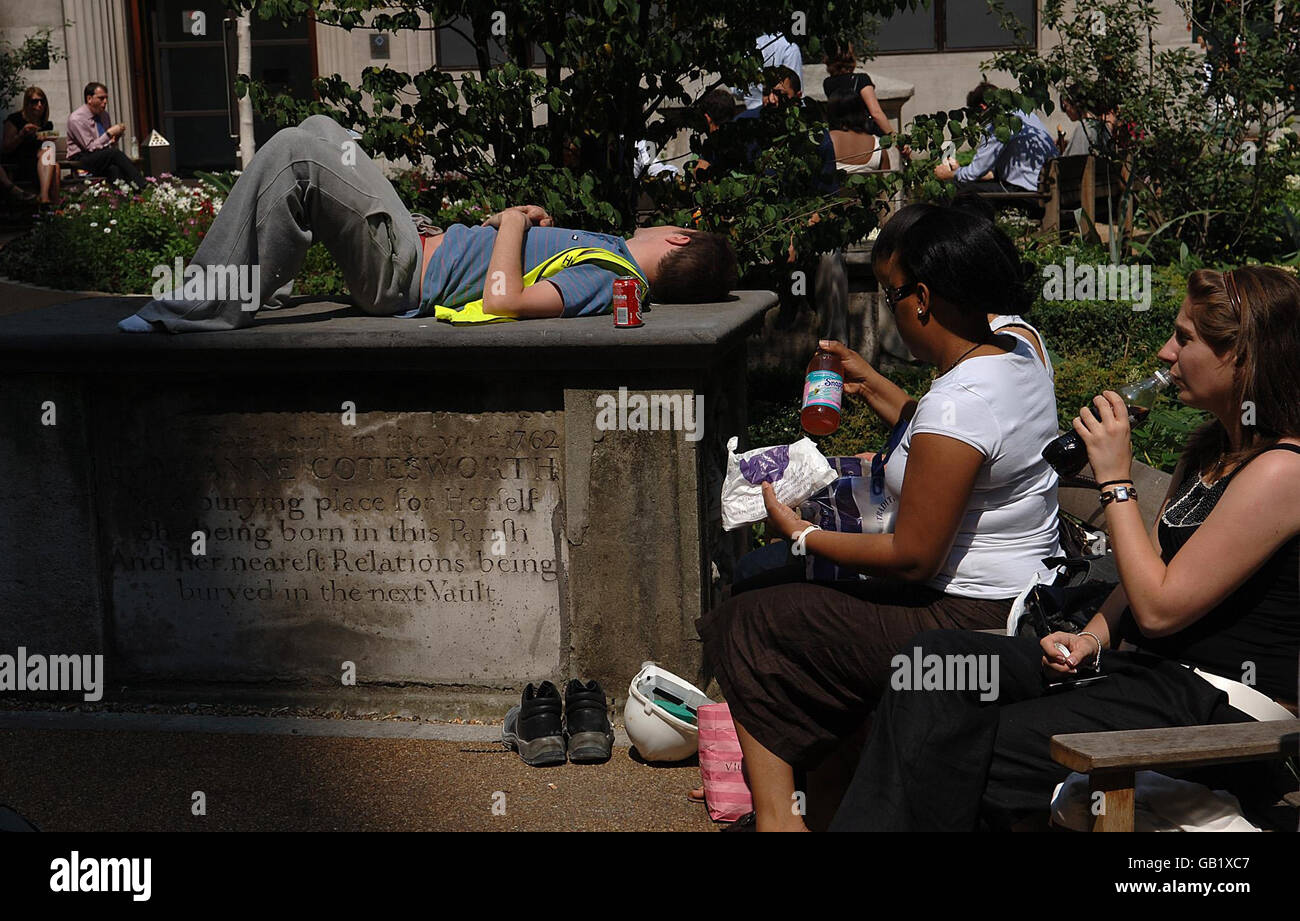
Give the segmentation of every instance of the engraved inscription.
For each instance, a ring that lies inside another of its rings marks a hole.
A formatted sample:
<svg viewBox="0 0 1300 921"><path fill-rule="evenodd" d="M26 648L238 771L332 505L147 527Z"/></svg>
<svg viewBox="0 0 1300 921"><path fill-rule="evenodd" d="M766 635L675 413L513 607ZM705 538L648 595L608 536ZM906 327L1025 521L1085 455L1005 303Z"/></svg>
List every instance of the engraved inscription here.
<svg viewBox="0 0 1300 921"><path fill-rule="evenodd" d="M330 413L180 414L166 421L137 414L124 424L99 472L110 510L106 530L118 643L131 661L150 672L216 680L273 676L336 677L340 660L356 661L358 681L516 680L552 671L558 661L560 632L562 413L383 413L358 411L354 427ZM198 662L221 664L220 674L194 674Z"/></svg>

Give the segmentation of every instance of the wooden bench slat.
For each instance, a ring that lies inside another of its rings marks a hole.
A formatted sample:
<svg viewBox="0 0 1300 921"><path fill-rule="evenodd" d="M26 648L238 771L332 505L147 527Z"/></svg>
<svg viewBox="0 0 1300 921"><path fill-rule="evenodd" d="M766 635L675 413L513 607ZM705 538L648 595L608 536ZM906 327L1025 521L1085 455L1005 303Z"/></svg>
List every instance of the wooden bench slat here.
<svg viewBox="0 0 1300 921"><path fill-rule="evenodd" d="M1130 770L1204 766L1267 758L1282 758L1300 753L1300 720L1281 720L1277 721L1139 730L1065 734L1052 737L1050 750L1054 760L1072 770L1085 773L1103 770L1125 769Z"/></svg>

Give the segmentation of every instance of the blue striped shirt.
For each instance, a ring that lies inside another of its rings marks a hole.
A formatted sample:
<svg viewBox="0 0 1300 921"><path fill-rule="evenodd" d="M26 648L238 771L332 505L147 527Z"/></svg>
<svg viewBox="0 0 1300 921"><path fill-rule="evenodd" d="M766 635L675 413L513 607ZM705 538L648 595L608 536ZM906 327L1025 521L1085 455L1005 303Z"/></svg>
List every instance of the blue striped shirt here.
<svg viewBox="0 0 1300 921"><path fill-rule="evenodd" d="M442 242L431 258L423 279L419 316L432 315L435 306L457 307L481 299L497 233L496 229L455 224L445 230ZM562 316L567 318L608 313L612 305L612 282L616 274L593 265L580 265L563 270L547 279L561 292L564 305ZM580 247L600 248L621 256L640 269L630 253L623 238L611 235L559 228L529 227L524 236L523 271L525 275L535 267L564 250Z"/></svg>
<svg viewBox="0 0 1300 921"><path fill-rule="evenodd" d="M991 129L987 131L970 164L957 170L955 179L959 182L976 182L987 172L992 171L996 180L1030 191L1038 190L1040 175L1044 164L1059 155L1053 137L1037 116L1018 110L1015 114L1021 119L1022 127L1003 145Z"/></svg>

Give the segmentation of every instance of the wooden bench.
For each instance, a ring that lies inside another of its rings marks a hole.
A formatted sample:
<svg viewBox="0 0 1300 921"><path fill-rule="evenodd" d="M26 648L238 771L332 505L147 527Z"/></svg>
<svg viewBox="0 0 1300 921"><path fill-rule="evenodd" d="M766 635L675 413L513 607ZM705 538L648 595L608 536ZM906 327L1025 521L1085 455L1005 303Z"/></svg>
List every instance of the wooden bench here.
<svg viewBox="0 0 1300 921"><path fill-rule="evenodd" d="M56 161L60 174L60 183L64 189L88 182L100 181L100 177L97 177L82 169L76 160L68 158L67 149L67 136L61 133L56 139Z"/></svg>
<svg viewBox="0 0 1300 921"><path fill-rule="evenodd" d="M1027 190L1005 191L1001 190L981 191L976 193L979 197L997 205L999 203L1016 205L1021 203L1044 211L1044 221L1049 203L1053 197L1056 186L1056 165L1060 157L1047 162L1040 173L1037 190L1031 191Z"/></svg>
<svg viewBox="0 0 1300 921"><path fill-rule="evenodd" d="M1166 771L1260 760L1280 760L1300 754L1300 719L1274 721L1159 729L1066 734L1052 737L1050 751L1054 760L1072 770L1089 775L1090 791L1104 795L1102 807L1093 818L1092 831L1121 832L1134 830L1134 777L1138 770Z"/></svg>
<svg viewBox="0 0 1300 921"><path fill-rule="evenodd" d="M1040 173L1038 189L1034 191L995 191L977 193L992 203L1025 204L1042 210L1041 231L1060 235L1063 228L1063 216L1070 216L1069 225L1086 237L1104 242L1108 235L1109 220L1121 216L1113 213L1118 208L1127 178L1127 169L1122 165L1089 154L1055 158L1047 162ZM1132 202L1123 218L1127 231L1132 229Z"/></svg>

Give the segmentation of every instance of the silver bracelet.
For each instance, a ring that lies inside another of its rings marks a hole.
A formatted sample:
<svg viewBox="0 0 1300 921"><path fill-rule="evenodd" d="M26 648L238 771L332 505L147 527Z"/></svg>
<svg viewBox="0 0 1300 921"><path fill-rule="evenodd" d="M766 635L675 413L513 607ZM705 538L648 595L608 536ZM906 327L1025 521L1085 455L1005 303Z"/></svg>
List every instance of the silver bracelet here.
<svg viewBox="0 0 1300 921"><path fill-rule="evenodd" d="M1097 642L1097 651L1090 669L1094 671L1099 671L1102 646L1102 642L1097 635L1086 631L1080 631L1079 635L1090 636Z"/></svg>
<svg viewBox="0 0 1300 921"><path fill-rule="evenodd" d="M806 547L806 541L807 537L812 531L821 530L820 526L811 525L795 536L791 552L793 556L805 556L807 552Z"/></svg>

